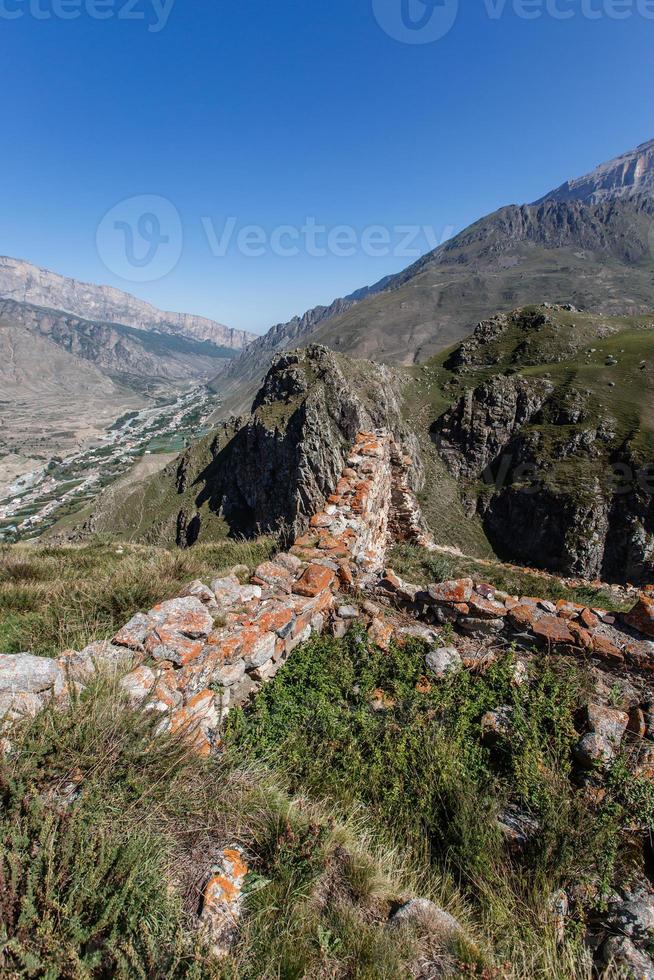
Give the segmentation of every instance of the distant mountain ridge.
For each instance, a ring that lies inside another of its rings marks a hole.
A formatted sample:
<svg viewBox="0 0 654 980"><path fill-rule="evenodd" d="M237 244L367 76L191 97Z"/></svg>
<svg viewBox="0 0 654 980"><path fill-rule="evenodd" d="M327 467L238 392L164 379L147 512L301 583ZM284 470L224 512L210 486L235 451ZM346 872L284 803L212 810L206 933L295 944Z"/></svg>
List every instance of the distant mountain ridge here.
<svg viewBox="0 0 654 980"><path fill-rule="evenodd" d="M236 330L204 317L188 314L161 311L148 303L113 287L86 283L65 277L22 260L9 257L0 257L0 297L51 309L57 309L90 320L120 323L140 330L179 335L197 341L209 341L217 346L241 351L256 336L246 331Z"/></svg>
<svg viewBox="0 0 654 980"><path fill-rule="evenodd" d="M534 302L572 303L581 308L604 314L642 314L654 309L654 141L650 141L528 205L509 205L481 219L398 274L374 285L273 327L233 361L216 382L230 409L243 410L267 367L271 354L288 348L317 342L356 357L406 364L424 360L468 335L479 321L491 315Z"/></svg>

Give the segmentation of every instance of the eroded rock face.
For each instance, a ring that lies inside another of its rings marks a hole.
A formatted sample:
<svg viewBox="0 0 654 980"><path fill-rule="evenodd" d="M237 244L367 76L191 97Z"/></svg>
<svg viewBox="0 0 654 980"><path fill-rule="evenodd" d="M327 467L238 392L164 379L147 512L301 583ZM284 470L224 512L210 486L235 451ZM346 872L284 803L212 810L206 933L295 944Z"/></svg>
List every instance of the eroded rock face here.
<svg viewBox="0 0 654 980"><path fill-rule="evenodd" d="M522 378L498 376L490 381L468 392L447 412L438 419L432 428L432 435L441 456L452 474L459 478L477 478L497 458L526 423L535 417L554 388L552 384L542 379L526 380Z"/></svg>
<svg viewBox="0 0 654 980"><path fill-rule="evenodd" d="M305 350L276 355L253 404L251 417L234 421L211 444L211 463L193 480L183 459L178 465L178 489L184 493L191 484L199 489L192 508L185 506L178 518L177 544L190 545L202 534L202 509L208 505L209 510L224 517L234 532L248 535L285 528L290 540L305 530L310 516L319 510L339 480L356 433L382 427L403 434L409 444L413 438L403 430L397 382L389 369L379 365L366 365L364 382L348 373L360 370L321 346L313 346ZM420 479L419 454L412 466L417 483Z"/></svg>

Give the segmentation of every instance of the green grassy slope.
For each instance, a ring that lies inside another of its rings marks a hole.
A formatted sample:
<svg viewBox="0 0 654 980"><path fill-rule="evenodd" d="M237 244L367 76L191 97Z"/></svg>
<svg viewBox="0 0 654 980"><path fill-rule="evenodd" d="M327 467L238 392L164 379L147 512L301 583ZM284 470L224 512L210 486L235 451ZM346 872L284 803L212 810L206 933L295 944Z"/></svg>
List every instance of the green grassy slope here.
<svg viewBox="0 0 654 980"><path fill-rule="evenodd" d="M412 380L406 387L405 415L418 434L431 466L422 503L438 544L458 545L465 552L482 557L490 551L477 518L463 513L461 491L471 500L485 488L480 484L458 486L446 472L432 445L429 430L434 421L468 391L498 375L515 375L527 378L547 378L555 387L543 420L525 427L522 432L539 436L538 453L546 483L557 491L580 495L593 486L593 478L612 479L608 464L616 451L627 446L634 461L643 466L654 460L654 316L614 317L565 310L528 307L509 316L508 328L496 339L480 346L469 364L461 373L452 368L452 356L459 348L455 344L421 366L409 369ZM605 441L595 441L592 454L578 452L562 459L560 445L576 433L595 429L604 421L610 434ZM566 426L555 417L578 398L584 406L580 422ZM539 323L546 314L548 323Z"/></svg>

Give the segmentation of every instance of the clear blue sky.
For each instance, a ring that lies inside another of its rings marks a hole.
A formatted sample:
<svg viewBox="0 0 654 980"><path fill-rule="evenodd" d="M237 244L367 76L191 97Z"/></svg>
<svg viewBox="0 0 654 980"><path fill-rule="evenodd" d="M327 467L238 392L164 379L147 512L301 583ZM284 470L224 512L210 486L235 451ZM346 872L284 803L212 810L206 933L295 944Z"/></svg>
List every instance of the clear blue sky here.
<svg viewBox="0 0 654 980"><path fill-rule="evenodd" d="M488 17L493 0L462 0L455 24L442 40L424 44L400 43L382 30L369 0L177 0L162 30L150 0L130 0L146 20L125 19L127 0L98 0L112 16L101 21L89 15L88 0L59 0L82 15L69 21L53 15L52 0L0 0L0 61L3 79L0 253L20 257L77 278L116 285L165 308L205 314L233 326L262 331L270 325L409 265L411 258L366 255L358 243L349 256L276 255L267 246L262 256L243 255L234 242L222 258L213 254L201 219L208 219L218 235L231 215L237 226L260 225L268 235L279 225L303 226L308 215L324 226L351 225L358 236L371 224L391 229L414 224L457 230L503 204L529 202L563 180L654 136L654 25L625 0L612 0L630 13L623 21L607 15L610 0L584 0L585 8L606 11L595 20L582 14L582 0L558 0L558 9L574 11L572 19L520 17L509 0L500 17ZM118 201L150 194L171 201L184 229L179 260L173 270L153 281L130 282L117 275L115 261L100 258L95 240L101 219ZM392 21L403 0L374 0ZM426 10L418 0L405 0L416 17Z"/></svg>

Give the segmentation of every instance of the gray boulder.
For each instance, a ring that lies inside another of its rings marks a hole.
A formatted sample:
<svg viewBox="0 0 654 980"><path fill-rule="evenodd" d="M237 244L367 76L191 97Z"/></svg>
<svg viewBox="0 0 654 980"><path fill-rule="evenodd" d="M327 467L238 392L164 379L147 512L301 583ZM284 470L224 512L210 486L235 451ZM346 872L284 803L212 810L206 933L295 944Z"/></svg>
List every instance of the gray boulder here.
<svg viewBox="0 0 654 980"><path fill-rule="evenodd" d="M462 667L462 660L458 651L452 647L444 647L432 650L426 655L425 661L427 670L437 679L442 679L447 675L459 671Z"/></svg>
<svg viewBox="0 0 654 980"><path fill-rule="evenodd" d="M457 919L430 900L422 898L413 898L402 905L390 916L389 925L394 928L416 927L438 937L442 941L446 942L455 940L463 936L463 928Z"/></svg>
<svg viewBox="0 0 654 980"><path fill-rule="evenodd" d="M623 974L635 980L654 980L654 964L648 955L637 947L627 936L611 936L602 948L602 955L605 963L621 970Z"/></svg>
<svg viewBox="0 0 654 980"><path fill-rule="evenodd" d="M65 683L65 675L60 665L54 660L44 657L38 657L25 652L17 654L0 654L0 692L25 692L35 694L39 694L52 692L57 695L63 691Z"/></svg>

